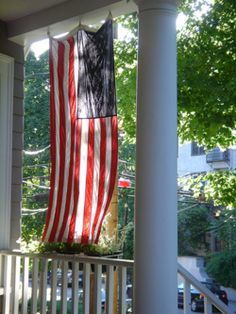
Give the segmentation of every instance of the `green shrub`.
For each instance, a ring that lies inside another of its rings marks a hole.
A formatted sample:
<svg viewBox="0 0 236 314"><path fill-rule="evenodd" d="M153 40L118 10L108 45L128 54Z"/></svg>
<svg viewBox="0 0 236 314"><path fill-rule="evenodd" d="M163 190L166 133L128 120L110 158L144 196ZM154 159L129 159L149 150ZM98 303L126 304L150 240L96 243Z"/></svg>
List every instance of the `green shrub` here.
<svg viewBox="0 0 236 314"><path fill-rule="evenodd" d="M233 250L231 250L214 253L210 255L207 261L207 271L209 275L216 279L216 281L220 283L222 285L236 289L236 248Z"/></svg>

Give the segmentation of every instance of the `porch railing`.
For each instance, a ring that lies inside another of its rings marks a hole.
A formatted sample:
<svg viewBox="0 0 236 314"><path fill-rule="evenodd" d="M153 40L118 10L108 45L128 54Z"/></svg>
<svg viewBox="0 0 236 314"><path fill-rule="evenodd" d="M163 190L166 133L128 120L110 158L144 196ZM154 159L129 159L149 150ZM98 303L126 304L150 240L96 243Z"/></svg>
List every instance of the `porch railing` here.
<svg viewBox="0 0 236 314"><path fill-rule="evenodd" d="M38 313L60 313L64 314L69 313L81 313L85 314L94 313L100 314L104 313L109 314L117 313L121 314L132 313L132 293L133 261L123 260L118 259L90 257L78 255L46 254L40 255L24 254L16 252L0 251L0 313L7 314L11 313L15 314ZM232 314L226 305L218 299L204 286L198 281L180 265L178 265L178 272L182 277L184 281L184 313L187 314L191 313L191 294L190 285L192 285L204 295L204 313L212 314L212 304L225 314Z"/></svg>

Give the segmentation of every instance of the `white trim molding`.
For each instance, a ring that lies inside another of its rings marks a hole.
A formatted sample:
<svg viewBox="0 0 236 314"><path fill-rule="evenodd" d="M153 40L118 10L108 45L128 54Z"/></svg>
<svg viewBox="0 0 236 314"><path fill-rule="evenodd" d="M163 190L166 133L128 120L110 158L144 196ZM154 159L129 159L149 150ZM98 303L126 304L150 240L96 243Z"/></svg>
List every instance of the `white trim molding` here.
<svg viewBox="0 0 236 314"><path fill-rule="evenodd" d="M12 135L13 113L13 97L14 75L14 58L1 54L0 55L0 248L5 249L9 248L10 244L11 216L11 198L12 176Z"/></svg>

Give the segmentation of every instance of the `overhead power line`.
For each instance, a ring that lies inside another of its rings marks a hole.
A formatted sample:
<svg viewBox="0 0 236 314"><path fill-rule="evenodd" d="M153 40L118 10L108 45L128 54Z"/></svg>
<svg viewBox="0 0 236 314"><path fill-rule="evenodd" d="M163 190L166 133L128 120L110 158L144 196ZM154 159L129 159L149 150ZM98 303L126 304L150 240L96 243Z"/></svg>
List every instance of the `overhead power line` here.
<svg viewBox="0 0 236 314"><path fill-rule="evenodd" d="M50 190L50 187L38 185L31 182L25 181L23 180L22 182L27 185L33 186L39 188L43 189Z"/></svg>
<svg viewBox="0 0 236 314"><path fill-rule="evenodd" d="M22 216L30 216L45 212L46 212L48 208L34 209L32 209L22 208Z"/></svg>
<svg viewBox="0 0 236 314"><path fill-rule="evenodd" d="M35 151L27 151L23 150L23 153L26 155L37 155L45 151L49 148L50 148L50 143L49 145L42 149Z"/></svg>

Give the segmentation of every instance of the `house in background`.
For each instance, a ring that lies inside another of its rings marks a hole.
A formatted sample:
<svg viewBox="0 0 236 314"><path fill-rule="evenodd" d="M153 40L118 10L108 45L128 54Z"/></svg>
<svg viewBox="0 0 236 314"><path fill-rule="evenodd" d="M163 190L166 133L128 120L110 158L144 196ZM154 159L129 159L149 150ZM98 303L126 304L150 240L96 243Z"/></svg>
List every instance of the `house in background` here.
<svg viewBox="0 0 236 314"><path fill-rule="evenodd" d="M178 148L178 177L184 176L190 174L194 174L214 171L232 169L236 169L236 149L232 148L222 151L218 147L206 152L202 146L198 146L196 142L180 144Z"/></svg>
<svg viewBox="0 0 236 314"><path fill-rule="evenodd" d="M199 146L196 142L189 143L179 144L178 151L178 167L177 165L178 173L178 177L192 176L195 177L200 174L211 172L236 169L236 148L231 148L224 150L220 150L220 148L215 148L209 151L205 151L203 146ZM206 234L205 238L205 242L208 244L210 251L217 251L221 248L221 243L215 238L211 232ZM197 254L200 252L196 252ZM214 219L214 217L211 218ZM202 254L205 255L205 253Z"/></svg>
<svg viewBox="0 0 236 314"><path fill-rule="evenodd" d="M102 266L106 265L106 313L113 314L114 268L119 270L119 313L126 313L126 282L127 268L133 267L133 262L82 257L60 256L26 256L10 250L19 248L22 185L23 115L24 53L32 42L45 38L49 30L52 36L72 30L82 17L84 25L94 24L104 19L109 11L115 16L139 10L139 44L137 98L137 154L136 177L135 257L134 268L134 299L133 314L156 313L177 313L176 289L177 285L177 269L185 279L186 291L189 292L189 283L193 283L206 297L206 311L210 314L211 302L215 304L225 313L230 313L227 307L218 300L177 263L177 235L176 150L176 119L177 115L176 94L176 0L144 0L128 1L106 0L27 0L23 1L9 0L0 2L0 183L0 285L1 313L8 314L12 312L19 313L19 301L21 313L27 313L29 305L35 314L39 303L41 308L40 313L46 313L48 305L50 313L56 313L57 307L56 293L57 289L56 280L59 263L62 271L61 312L67 313L67 276L69 261L73 271L72 303L73 313L78 313L78 304L77 281L79 269L82 263L84 273L83 302L83 313L101 313L101 278ZM47 272L49 263L52 271L49 306L47 302ZM90 298L90 264L95 264L94 281L94 292ZM189 309L188 297L190 293L185 293L185 309ZM33 286L29 287L29 267L32 262L32 271L30 279ZM28 303L29 288L31 292L31 303ZM21 296L19 282L22 277Z"/></svg>

